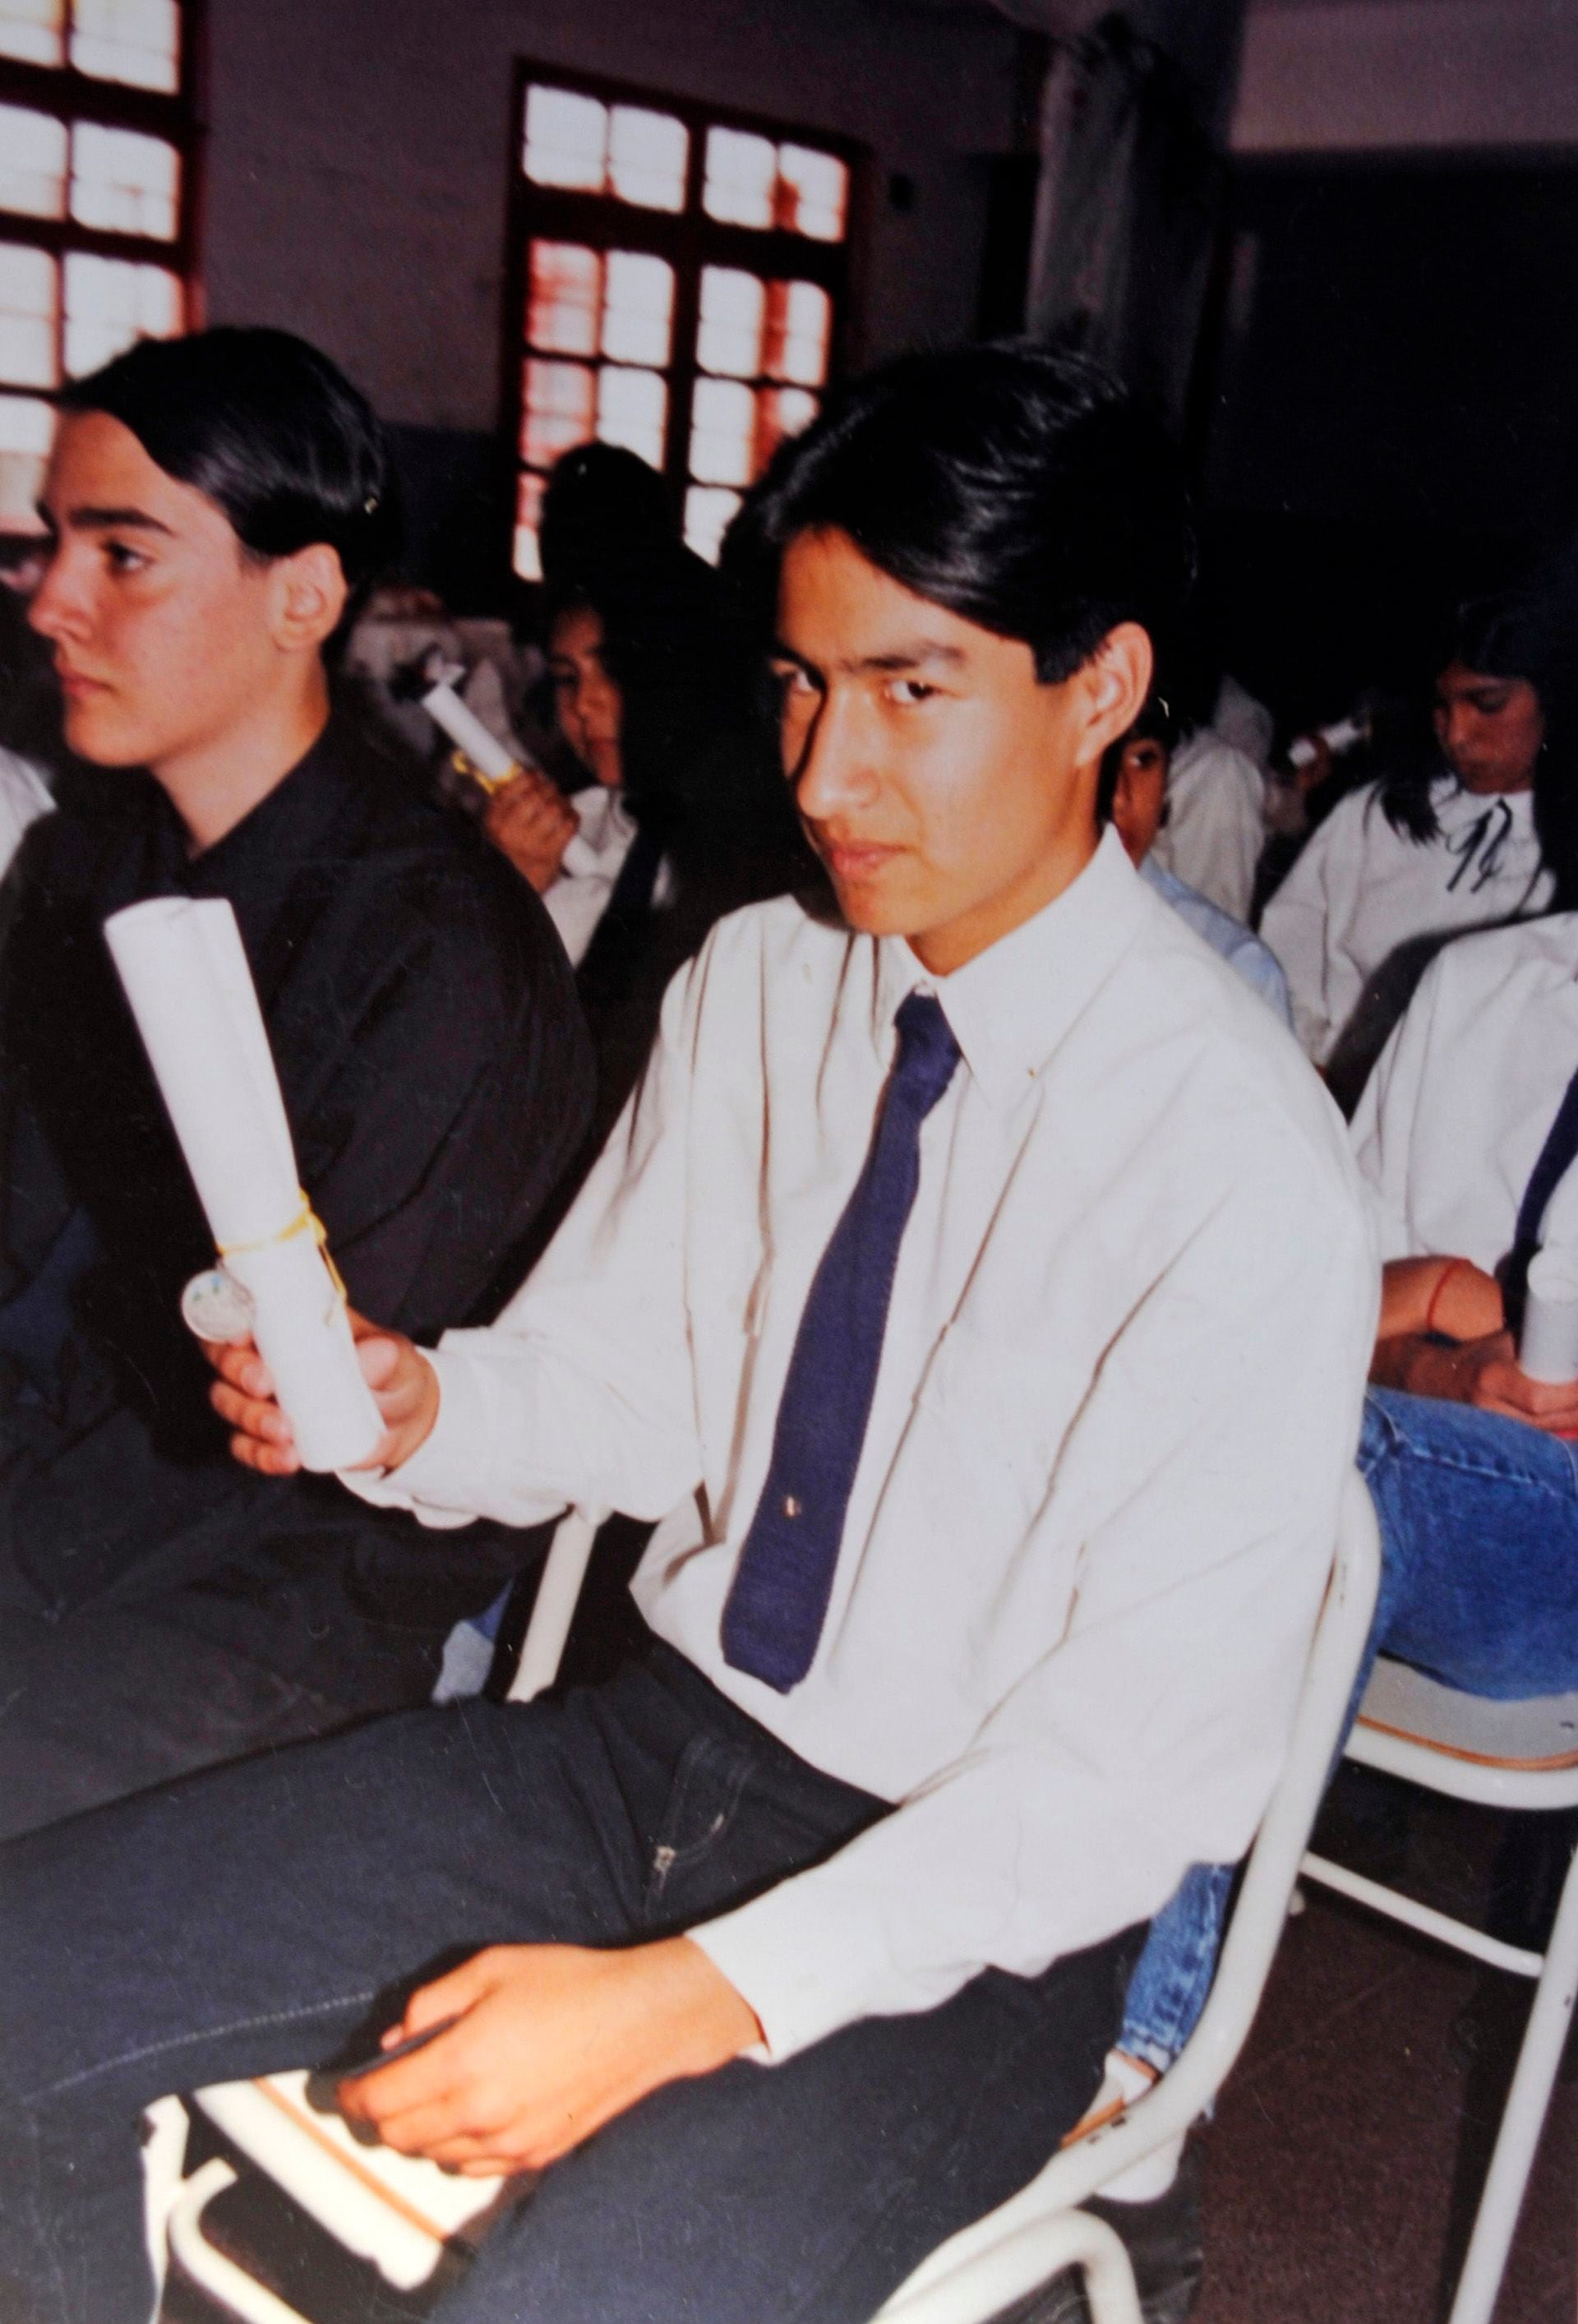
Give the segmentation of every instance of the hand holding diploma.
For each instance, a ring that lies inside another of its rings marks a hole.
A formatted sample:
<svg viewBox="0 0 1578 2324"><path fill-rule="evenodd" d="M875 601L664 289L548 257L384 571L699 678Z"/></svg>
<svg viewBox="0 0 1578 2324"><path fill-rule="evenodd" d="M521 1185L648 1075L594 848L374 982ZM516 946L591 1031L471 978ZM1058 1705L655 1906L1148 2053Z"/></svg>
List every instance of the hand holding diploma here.
<svg viewBox="0 0 1578 2324"><path fill-rule="evenodd" d="M383 1429L369 1455L347 1467L394 1470L409 1458L432 1431L438 1407L437 1378L423 1353L405 1336L383 1331L350 1309L346 1315L362 1371ZM231 1450L236 1461L264 1474L287 1477L303 1465L290 1423L275 1398L273 1378L251 1341L230 1345L206 1344L206 1351L220 1378L210 1391L210 1401L232 1429Z"/></svg>
<svg viewBox="0 0 1578 2324"><path fill-rule="evenodd" d="M105 935L228 1279L243 1292L255 1338L291 1426L300 1465L324 1472L368 1459L380 1432L379 1416L353 1347L343 1286L326 1254L324 1231L299 1183L291 1137L265 1028L233 909L225 900L159 897L114 914Z"/></svg>

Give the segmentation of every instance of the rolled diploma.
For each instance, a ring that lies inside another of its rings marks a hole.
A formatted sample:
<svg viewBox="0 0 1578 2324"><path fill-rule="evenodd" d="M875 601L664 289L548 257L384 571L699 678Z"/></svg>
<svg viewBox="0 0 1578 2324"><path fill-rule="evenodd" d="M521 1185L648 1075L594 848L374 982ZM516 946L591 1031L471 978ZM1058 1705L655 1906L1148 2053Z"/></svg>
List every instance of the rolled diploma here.
<svg viewBox="0 0 1578 2324"><path fill-rule="evenodd" d="M1566 1384L1578 1379L1578 1250L1563 1245L1543 1248L1529 1265L1518 1360L1520 1368L1529 1378L1548 1384Z"/></svg>
<svg viewBox="0 0 1578 2324"><path fill-rule="evenodd" d="M508 750L497 740L446 681L440 681L421 698L421 706L472 763L490 790L524 771ZM562 870L573 877L584 877L600 872L598 857L588 843L578 833L569 840L561 861Z"/></svg>
<svg viewBox="0 0 1578 2324"><path fill-rule="evenodd" d="M307 1231L287 1234L303 1207L292 1142L263 1022L232 908L224 899L154 899L116 913L105 924L107 941L207 1220L227 1269L251 1293L256 1307L255 1337L306 1468L325 1472L366 1460L381 1433L381 1418L356 1358L348 1321L319 1247Z"/></svg>

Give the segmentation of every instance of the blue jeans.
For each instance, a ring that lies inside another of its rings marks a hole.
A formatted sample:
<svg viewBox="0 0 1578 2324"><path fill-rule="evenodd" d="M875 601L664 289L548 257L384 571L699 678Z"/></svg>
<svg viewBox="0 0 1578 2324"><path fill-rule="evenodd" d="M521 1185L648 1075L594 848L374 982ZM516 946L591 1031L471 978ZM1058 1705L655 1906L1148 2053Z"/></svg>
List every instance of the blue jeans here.
<svg viewBox="0 0 1578 2324"><path fill-rule="evenodd" d="M1531 1426L1453 1403L1376 1388L1367 1397L1358 1461L1375 1504L1381 1542L1381 1573L1377 1607L1344 1731L1351 1726L1377 1655L1383 1651L1465 1692L1500 1700L1533 1697L1578 1690L1578 1449ZM1130 1987L1120 2047L1164 2070L1192 2031L1208 1997L1232 1876L1230 1867L1196 1866L1155 1922Z"/></svg>
<svg viewBox="0 0 1578 2324"><path fill-rule="evenodd" d="M526 1941L624 1945L682 1930L830 1853L886 1811L883 1803L810 1768L724 1699L680 1656L651 1639L614 1680L524 1705L476 1703L417 1711L164 1786L14 1841L0 1857L0 2315L38 2324L144 2324L152 2301L139 2213L138 2111L157 2094L345 2055L396 2017L410 1987L489 1943ZM470 2273L435 2310L435 2324L860 2324L936 2242L1024 2183L1090 2100L1139 1944L1134 1931L1025 1979L987 1970L931 2012L858 2022L774 2068L742 2061L654 2092L547 2172L532 2198L497 2223Z"/></svg>

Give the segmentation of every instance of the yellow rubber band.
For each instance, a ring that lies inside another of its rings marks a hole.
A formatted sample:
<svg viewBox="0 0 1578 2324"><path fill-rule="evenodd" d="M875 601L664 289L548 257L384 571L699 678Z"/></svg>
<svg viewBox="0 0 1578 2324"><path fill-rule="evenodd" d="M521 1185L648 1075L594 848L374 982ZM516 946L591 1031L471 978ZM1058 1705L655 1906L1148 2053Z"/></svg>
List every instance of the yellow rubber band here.
<svg viewBox="0 0 1578 2324"><path fill-rule="evenodd" d="M300 1209L289 1223L276 1233L252 1240L218 1245L218 1255L222 1259L280 1245L304 1234L309 1235L319 1250L340 1304L348 1305L348 1292L327 1245L326 1230L314 1210L305 1190L299 1190Z"/></svg>
<svg viewBox="0 0 1578 2324"><path fill-rule="evenodd" d="M525 771L519 765L512 765L504 775L493 776L486 773L457 745L451 753L451 763L455 771L475 782L490 795L493 795Z"/></svg>

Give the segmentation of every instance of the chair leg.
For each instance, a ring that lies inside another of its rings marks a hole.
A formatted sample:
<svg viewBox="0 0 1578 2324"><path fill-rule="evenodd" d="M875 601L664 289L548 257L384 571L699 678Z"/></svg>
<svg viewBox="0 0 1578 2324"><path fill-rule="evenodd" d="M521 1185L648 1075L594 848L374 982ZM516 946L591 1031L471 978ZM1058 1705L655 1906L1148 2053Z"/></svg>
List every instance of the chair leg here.
<svg viewBox="0 0 1578 2324"><path fill-rule="evenodd" d="M1450 2313L1450 2324L1490 2324L1573 2013L1578 1962L1578 1858L1569 1870L1501 2120L1465 2260Z"/></svg>
<svg viewBox="0 0 1578 2324"><path fill-rule="evenodd" d="M202 2232L201 2215L209 2200L235 2182L236 2173L225 2161L216 2157L202 2166L186 2183L169 2214L169 2250L200 2289L248 2324L308 2324L298 2310L258 2282L216 2248Z"/></svg>

